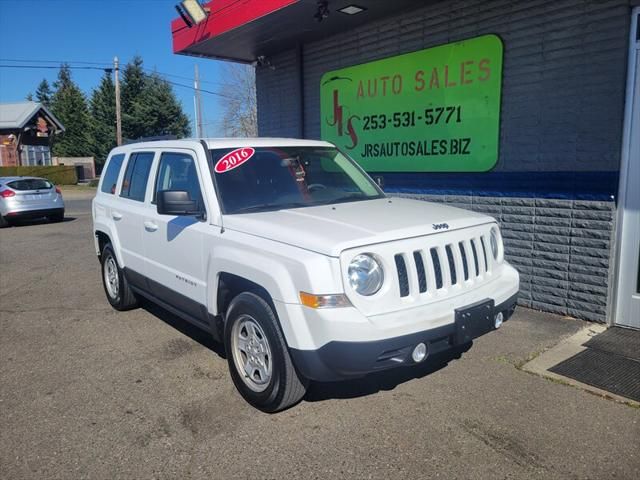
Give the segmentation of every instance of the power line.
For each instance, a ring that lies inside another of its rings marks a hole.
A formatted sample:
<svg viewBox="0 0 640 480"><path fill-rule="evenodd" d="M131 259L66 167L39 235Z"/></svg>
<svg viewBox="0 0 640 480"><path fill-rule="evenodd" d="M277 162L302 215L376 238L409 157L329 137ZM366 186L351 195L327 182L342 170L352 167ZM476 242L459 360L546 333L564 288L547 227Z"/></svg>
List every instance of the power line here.
<svg viewBox="0 0 640 480"><path fill-rule="evenodd" d="M0 64L0 68L13 68L36 69L60 69L60 66L38 65L12 65ZM108 67L84 66L80 66L64 65L68 68L73 69L81 69L98 70L105 71L112 69Z"/></svg>
<svg viewBox="0 0 640 480"><path fill-rule="evenodd" d="M22 59L16 59L0 58L0 61L5 62L19 62L42 63L70 64L98 65L111 65L111 62L90 62L86 61L50 60L44 60Z"/></svg>
<svg viewBox="0 0 640 480"><path fill-rule="evenodd" d="M193 86L185 84L174 82L165 78L163 78L163 80L172 85L191 89L192 90L196 90ZM229 96L216 92L210 91L211 90L200 89L200 92L205 93L206 93L224 98L231 99L233 99L233 97Z"/></svg>
<svg viewBox="0 0 640 480"><path fill-rule="evenodd" d="M97 62L81 61L59 60L43 60L21 59L0 58L0 62L10 62L41 63L45 64L48 63L57 64L54 66L29 66L24 68L59 68L60 65L65 64L71 66L71 64L80 65L96 65L105 66L106 69L113 64L110 62ZM174 74L163 73L151 68L142 67L143 70L149 73L156 73L162 76L171 77L186 80L192 80L192 78ZM201 80L200 83L206 83L221 86L226 86L229 84L211 81ZM11 65L0 65L4 67L11 68ZM71 67L75 69L80 67Z"/></svg>
<svg viewBox="0 0 640 480"><path fill-rule="evenodd" d="M0 68L11 68L34 69L59 69L61 66L41 65L12 65L0 64ZM112 67L83 66L73 65L66 65L67 68L72 69L96 70L105 71L112 71ZM156 74L164 81L172 85L193 90L194 90L194 86L175 82L166 78L159 72L153 72ZM200 89L201 92L227 99L233 99L233 97L209 90Z"/></svg>
<svg viewBox="0 0 640 480"><path fill-rule="evenodd" d="M185 76L177 75L173 74L169 74L157 71L158 70L142 67L143 70L149 73L155 73L161 76L171 77L186 80L193 81L193 78ZM229 84L219 82L200 80L200 83L204 83L221 86L228 86Z"/></svg>

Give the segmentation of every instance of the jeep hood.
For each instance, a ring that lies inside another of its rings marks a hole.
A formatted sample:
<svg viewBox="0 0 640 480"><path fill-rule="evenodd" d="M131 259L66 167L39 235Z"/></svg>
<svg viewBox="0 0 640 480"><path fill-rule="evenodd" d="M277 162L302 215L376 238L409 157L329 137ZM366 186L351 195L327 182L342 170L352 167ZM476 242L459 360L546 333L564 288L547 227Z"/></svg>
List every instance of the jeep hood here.
<svg viewBox="0 0 640 480"><path fill-rule="evenodd" d="M284 243L323 254L336 257L346 249L459 229L495 221L490 216L440 204L401 198L385 198L379 199L266 212L226 215L223 220L224 228Z"/></svg>

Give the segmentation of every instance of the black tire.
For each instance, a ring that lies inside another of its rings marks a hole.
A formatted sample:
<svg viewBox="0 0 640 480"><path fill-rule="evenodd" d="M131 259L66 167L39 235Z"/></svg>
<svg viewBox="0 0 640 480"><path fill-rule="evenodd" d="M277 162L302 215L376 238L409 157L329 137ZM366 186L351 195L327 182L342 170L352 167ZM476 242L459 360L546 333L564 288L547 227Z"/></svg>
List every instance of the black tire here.
<svg viewBox="0 0 640 480"><path fill-rule="evenodd" d="M60 213L57 213L49 217L51 222L58 223L63 222L64 220L65 215L64 210Z"/></svg>
<svg viewBox="0 0 640 480"><path fill-rule="evenodd" d="M102 250L101 259L101 275L104 289L108 300L113 308L120 311L125 311L138 307L138 301L135 295L131 289L125 276L117 261L111 244L106 244ZM116 274L113 285L109 285L107 279L110 273ZM106 272L109 268L110 272ZM117 289L113 287L117 285Z"/></svg>
<svg viewBox="0 0 640 480"><path fill-rule="evenodd" d="M278 319L270 305L262 297L250 292L245 292L236 296L232 301L227 311L224 332L224 340L230 373L235 386L246 401L258 409L270 413L276 412L287 408L301 400L306 391L309 382L298 374L291 360L285 340L278 323ZM242 325L248 321L257 324L268 342L271 361L271 374L269 380L262 391L257 391L248 385L251 381L247 375L236 364L236 358L241 355L238 349L234 355L235 344L232 340L234 329L238 332L237 324Z"/></svg>

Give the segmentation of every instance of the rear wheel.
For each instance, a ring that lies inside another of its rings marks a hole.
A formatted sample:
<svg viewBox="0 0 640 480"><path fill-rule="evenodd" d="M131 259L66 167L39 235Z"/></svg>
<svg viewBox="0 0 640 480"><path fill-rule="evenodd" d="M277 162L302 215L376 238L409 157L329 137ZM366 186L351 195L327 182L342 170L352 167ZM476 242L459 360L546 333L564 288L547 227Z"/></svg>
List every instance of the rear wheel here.
<svg viewBox="0 0 640 480"><path fill-rule="evenodd" d="M133 292L130 287L122 269L119 267L111 244L106 244L103 249L101 257L103 286L108 300L112 307L121 311L133 309L139 305Z"/></svg>
<svg viewBox="0 0 640 480"><path fill-rule="evenodd" d="M244 292L234 298L227 311L224 336L230 373L236 387L243 397L253 406L265 412L277 412L297 403L306 393L307 381L298 375L291 360L285 340L280 330L276 316L269 304L262 298L254 293Z"/></svg>

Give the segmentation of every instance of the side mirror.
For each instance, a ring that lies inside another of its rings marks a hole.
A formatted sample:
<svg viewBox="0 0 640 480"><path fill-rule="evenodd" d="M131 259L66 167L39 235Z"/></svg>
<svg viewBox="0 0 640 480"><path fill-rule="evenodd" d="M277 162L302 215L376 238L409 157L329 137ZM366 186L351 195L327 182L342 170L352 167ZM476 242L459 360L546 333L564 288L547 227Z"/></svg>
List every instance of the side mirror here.
<svg viewBox="0 0 640 480"><path fill-rule="evenodd" d="M157 210L158 214L180 216L190 216L201 214L196 201L192 200L188 192L180 190L163 190L157 192Z"/></svg>

